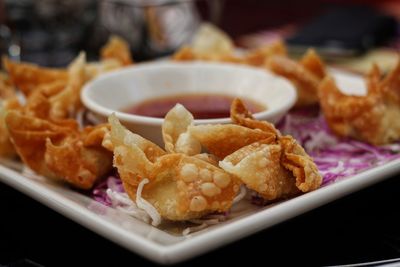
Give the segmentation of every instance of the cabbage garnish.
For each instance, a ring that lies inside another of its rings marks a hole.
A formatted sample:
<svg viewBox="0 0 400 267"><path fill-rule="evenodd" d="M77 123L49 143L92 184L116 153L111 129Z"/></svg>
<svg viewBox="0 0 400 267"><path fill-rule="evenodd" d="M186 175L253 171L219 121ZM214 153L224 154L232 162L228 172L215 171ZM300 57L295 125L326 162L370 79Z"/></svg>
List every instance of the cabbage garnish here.
<svg viewBox="0 0 400 267"><path fill-rule="evenodd" d="M382 146L375 146L355 140L347 138L338 138L331 132L322 114L316 109L305 109L301 110L292 111L283 118L278 127L284 134L291 134L304 147L306 151L314 160L323 178L323 185L357 174L370 168L384 164L395 159L400 159L400 143L396 143Z"/></svg>

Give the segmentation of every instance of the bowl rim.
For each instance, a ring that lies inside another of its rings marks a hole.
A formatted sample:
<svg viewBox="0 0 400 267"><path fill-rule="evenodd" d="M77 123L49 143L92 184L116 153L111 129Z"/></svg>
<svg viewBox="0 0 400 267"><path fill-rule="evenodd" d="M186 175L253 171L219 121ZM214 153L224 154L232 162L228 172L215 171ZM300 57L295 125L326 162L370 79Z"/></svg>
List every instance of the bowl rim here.
<svg viewBox="0 0 400 267"><path fill-rule="evenodd" d="M100 75L94 79L86 83L81 91L81 100L84 106L94 113L107 117L112 114L115 114L120 120L132 122L145 125L150 125L155 126L162 125L164 118L158 118L133 114L132 114L109 108L97 103L90 95L89 91L92 90L94 84L102 81L122 74L128 72L145 69L160 68L182 67L186 64L185 69L190 65L194 67L215 67L223 69L226 68L244 69L258 72L264 75L271 76L283 83L286 83L286 90L289 90L287 100L281 105L273 109L268 109L252 114L256 119L265 120L265 117L273 117L293 107L297 98L297 92L293 84L288 80L269 71L269 70L246 65L242 65L231 63L212 62L198 61L180 62L162 61L151 62L144 62L120 69L114 70ZM200 119L194 119L194 124L224 124L232 122L230 117L224 118Z"/></svg>

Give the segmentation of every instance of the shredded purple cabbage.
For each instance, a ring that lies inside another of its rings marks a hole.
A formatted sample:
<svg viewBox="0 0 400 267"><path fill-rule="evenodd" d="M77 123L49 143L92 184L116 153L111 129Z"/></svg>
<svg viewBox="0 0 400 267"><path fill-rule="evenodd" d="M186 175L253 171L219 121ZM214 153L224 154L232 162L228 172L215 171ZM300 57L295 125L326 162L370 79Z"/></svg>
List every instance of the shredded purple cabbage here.
<svg viewBox="0 0 400 267"><path fill-rule="evenodd" d="M94 188L92 191L92 195L93 199L107 206L112 206L112 204L111 200L107 194L107 192L106 194L107 189L111 189L113 191L122 193L125 192L122 182L118 175L114 174L113 174L109 176L103 181L96 186Z"/></svg>
<svg viewBox="0 0 400 267"><path fill-rule="evenodd" d="M330 131L324 118L317 108L291 110L281 121L277 127L284 134L290 134L300 143L314 160L318 167L320 172L323 177L323 185L354 175L370 168L384 164L395 159L400 159L400 143L396 143L383 146L373 146L359 141L348 139L338 138ZM92 190L93 199L107 206L113 205L107 194L105 190L110 189L117 192L125 192L121 181L116 171ZM256 195L252 197L252 203L259 205L264 205L265 201Z"/></svg>
<svg viewBox="0 0 400 267"><path fill-rule="evenodd" d="M387 163L392 160L400 158L400 143L396 143L384 146L373 146L369 144L354 140L336 137L330 130L322 114L316 109L310 109L296 110L292 111L285 116L278 126L282 133L292 135L305 149L314 160L323 176L323 185L328 184L340 178L348 177L370 168Z"/></svg>

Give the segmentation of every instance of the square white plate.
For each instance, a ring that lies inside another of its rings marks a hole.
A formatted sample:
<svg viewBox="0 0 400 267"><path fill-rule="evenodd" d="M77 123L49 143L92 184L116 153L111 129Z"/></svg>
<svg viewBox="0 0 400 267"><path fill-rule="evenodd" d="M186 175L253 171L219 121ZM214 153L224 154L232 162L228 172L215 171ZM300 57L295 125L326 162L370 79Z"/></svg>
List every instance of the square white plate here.
<svg viewBox="0 0 400 267"><path fill-rule="evenodd" d="M265 207L249 206L238 206L232 211L231 216L228 220L217 225L211 226L187 237L168 233L127 215L117 210L103 206L89 197L36 175L29 176L0 164L0 180L69 218L120 245L153 261L164 264L172 264L188 259L244 237L296 216L348 194L378 182L400 171L400 159L398 159L368 170L351 177L346 178L316 190L289 200Z"/></svg>
<svg viewBox="0 0 400 267"><path fill-rule="evenodd" d="M359 173L353 176L341 179L312 192L284 201L263 207L256 206L244 201L235 206L230 213L228 220L189 235L184 236L161 230L112 208L107 207L95 201L90 197L37 175L29 175L21 173L22 166L13 162L0 162L0 180L69 218L120 245L153 261L164 264L176 263L191 258L264 229L318 207L334 200L378 182L400 171L400 158ZM334 70L330 70L335 77L339 86L345 89L346 93L358 95L365 94L365 86L362 79L352 74Z"/></svg>

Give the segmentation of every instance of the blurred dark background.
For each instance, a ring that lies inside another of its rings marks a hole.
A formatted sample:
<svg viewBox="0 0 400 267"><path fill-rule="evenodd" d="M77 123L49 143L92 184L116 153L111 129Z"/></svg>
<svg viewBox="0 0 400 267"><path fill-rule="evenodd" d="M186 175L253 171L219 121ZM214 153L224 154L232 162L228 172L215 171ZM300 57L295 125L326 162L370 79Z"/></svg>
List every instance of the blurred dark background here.
<svg viewBox="0 0 400 267"><path fill-rule="evenodd" d="M171 53L183 44L189 41L201 21L210 21L218 25L242 46L256 46L265 41L263 38L255 38L251 34L268 31L272 35L286 35L291 34L314 17L334 8L346 6L364 6L395 17L400 17L399 1L327 1L306 0L302 1L286 0L281 1L237 0L200 0L194 1L146 0L38 0L0 0L0 52L13 58L37 63L48 66L66 66L81 49L87 50L90 58L95 59L99 48L111 33L120 35L129 41L135 60L151 59Z"/></svg>

